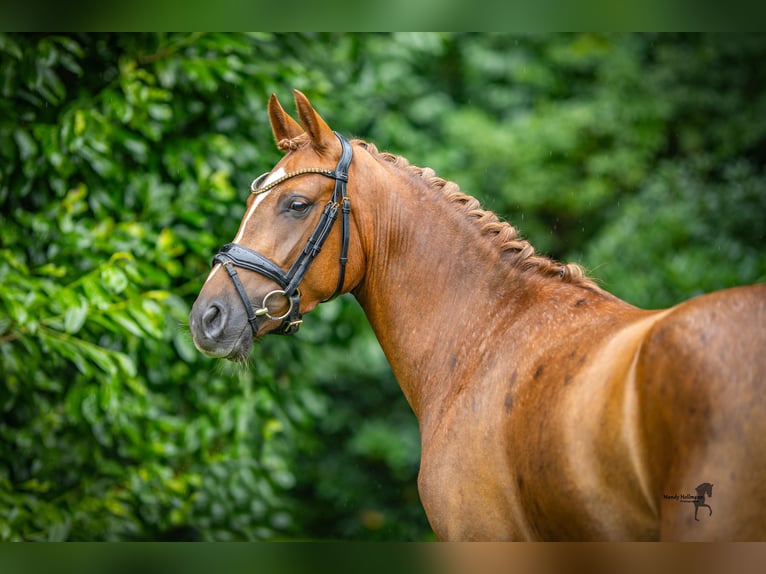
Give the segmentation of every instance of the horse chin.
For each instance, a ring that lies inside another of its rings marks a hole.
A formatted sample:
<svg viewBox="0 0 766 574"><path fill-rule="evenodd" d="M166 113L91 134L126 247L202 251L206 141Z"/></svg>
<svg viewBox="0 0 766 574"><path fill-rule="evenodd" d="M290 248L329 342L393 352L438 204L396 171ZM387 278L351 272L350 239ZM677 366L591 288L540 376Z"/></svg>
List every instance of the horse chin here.
<svg viewBox="0 0 766 574"><path fill-rule="evenodd" d="M226 359L236 363L242 363L246 362L249 356L255 339L248 325L247 329L243 330L241 334L229 351L225 356Z"/></svg>
<svg viewBox="0 0 766 574"><path fill-rule="evenodd" d="M251 346L246 347L237 347L230 353L224 358L235 363L241 364L246 362L250 354Z"/></svg>

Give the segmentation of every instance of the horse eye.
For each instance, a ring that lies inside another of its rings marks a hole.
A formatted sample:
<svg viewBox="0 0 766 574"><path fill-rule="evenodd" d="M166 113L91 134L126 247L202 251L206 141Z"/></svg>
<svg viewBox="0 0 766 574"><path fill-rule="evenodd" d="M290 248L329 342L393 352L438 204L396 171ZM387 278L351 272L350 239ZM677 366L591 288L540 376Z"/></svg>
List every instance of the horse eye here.
<svg viewBox="0 0 766 574"><path fill-rule="evenodd" d="M289 207L290 210L300 213L303 213L309 209L310 203L299 199L295 199L290 202Z"/></svg>

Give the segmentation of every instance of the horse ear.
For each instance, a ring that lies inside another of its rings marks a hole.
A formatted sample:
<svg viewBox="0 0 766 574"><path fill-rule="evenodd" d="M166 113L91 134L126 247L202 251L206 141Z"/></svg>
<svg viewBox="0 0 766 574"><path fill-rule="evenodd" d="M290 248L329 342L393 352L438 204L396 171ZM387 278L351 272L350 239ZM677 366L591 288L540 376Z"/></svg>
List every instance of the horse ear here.
<svg viewBox="0 0 766 574"><path fill-rule="evenodd" d="M269 117L273 133L277 143L286 139L292 139L302 134L303 130L299 124L289 115L285 112L278 100L276 95L272 94L269 100L268 109Z"/></svg>
<svg viewBox="0 0 766 574"><path fill-rule="evenodd" d="M296 89L294 95L300 121L310 138L312 145L318 152L330 148L339 142L331 129L325 121L320 117L307 98L303 93Z"/></svg>

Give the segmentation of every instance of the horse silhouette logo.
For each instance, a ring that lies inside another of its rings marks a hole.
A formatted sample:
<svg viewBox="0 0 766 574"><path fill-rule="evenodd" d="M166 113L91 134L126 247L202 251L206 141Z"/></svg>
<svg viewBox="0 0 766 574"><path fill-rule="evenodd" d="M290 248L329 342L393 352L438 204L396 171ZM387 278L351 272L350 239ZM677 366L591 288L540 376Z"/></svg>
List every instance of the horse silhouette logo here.
<svg viewBox="0 0 766 574"><path fill-rule="evenodd" d="M706 503L706 497L712 497L712 490L713 484L709 483L702 483L696 487L696 496L688 498L681 499L681 502L689 502L694 503L695 517L695 521L699 521L697 514L700 507L706 507L709 511L709 516L712 516L712 509L710 505Z"/></svg>

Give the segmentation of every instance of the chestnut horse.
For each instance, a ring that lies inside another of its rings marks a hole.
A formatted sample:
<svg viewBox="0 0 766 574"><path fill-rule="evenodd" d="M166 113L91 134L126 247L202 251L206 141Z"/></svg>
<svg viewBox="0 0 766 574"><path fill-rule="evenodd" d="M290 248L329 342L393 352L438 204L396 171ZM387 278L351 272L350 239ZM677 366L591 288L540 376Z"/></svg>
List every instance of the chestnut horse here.
<svg viewBox="0 0 766 574"><path fill-rule="evenodd" d="M294 92L300 123L288 116L273 95L268 105L271 125L279 148L286 153L270 173L256 180L235 239L220 252L189 316L195 344L206 355L244 361L255 339L271 332L294 333L303 315L335 294L350 292L358 299L418 420L422 443L419 492L432 528L441 540L753 540L766 538L766 286L739 287L694 298L669 309L649 311L636 308L601 289L574 264L563 264L539 255L517 232L451 183L361 140L349 141L332 131L303 94ZM701 483L715 484L715 514L696 520L692 507L679 501Z"/></svg>

